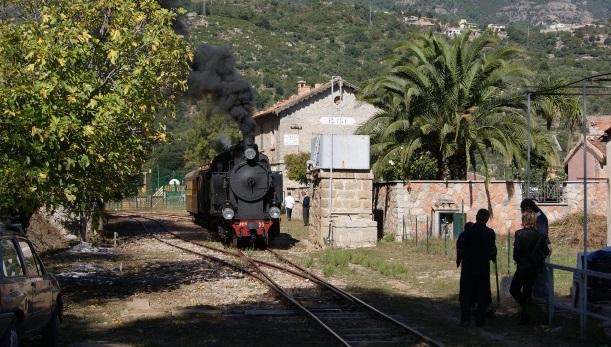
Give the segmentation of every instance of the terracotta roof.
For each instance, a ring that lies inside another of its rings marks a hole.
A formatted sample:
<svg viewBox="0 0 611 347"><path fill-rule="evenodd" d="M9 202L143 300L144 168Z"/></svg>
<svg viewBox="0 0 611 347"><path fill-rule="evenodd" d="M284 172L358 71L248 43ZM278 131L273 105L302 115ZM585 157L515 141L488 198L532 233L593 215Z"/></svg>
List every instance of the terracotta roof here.
<svg viewBox="0 0 611 347"><path fill-rule="evenodd" d="M587 117L590 127L593 132L592 136L596 134L601 135L611 129L611 115L603 115L599 116L591 116Z"/></svg>
<svg viewBox="0 0 611 347"><path fill-rule="evenodd" d="M283 111L315 96L322 93L331 88L331 81L326 83L315 87L310 87L310 91L305 91L299 94L292 95L288 98L280 101L276 103L270 107L264 110L260 111L255 114L253 118L258 118L267 115L272 114L279 115ZM342 80L343 86L349 88L353 90L358 90L358 88L354 85L349 82ZM334 85L338 85L339 79L334 79Z"/></svg>
<svg viewBox="0 0 611 347"><path fill-rule="evenodd" d="M606 143L599 138L590 136L587 139L588 147L593 153L596 158L602 165L606 165ZM570 160L579 149L581 148L583 141L581 138L580 140L567 154L564 160L563 165L567 165Z"/></svg>

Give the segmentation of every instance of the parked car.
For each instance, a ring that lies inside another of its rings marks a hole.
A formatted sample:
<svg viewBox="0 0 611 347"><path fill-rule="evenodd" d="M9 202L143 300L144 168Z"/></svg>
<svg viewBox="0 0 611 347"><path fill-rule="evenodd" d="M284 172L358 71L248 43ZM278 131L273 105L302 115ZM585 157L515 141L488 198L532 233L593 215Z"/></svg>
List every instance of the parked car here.
<svg viewBox="0 0 611 347"><path fill-rule="evenodd" d="M58 346L59 326L62 318L63 308L63 301L58 282L55 277L47 272L31 244L18 225L0 223L0 261L2 269L0 273L0 345L10 347L19 346L20 337L42 334L46 346Z"/></svg>

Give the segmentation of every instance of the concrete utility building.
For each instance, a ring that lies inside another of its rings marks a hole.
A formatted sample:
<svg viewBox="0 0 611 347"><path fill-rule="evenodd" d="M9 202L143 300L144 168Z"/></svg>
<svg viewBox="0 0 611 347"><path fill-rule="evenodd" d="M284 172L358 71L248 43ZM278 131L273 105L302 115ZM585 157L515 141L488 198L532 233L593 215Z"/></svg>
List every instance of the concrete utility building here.
<svg viewBox="0 0 611 347"><path fill-rule="evenodd" d="M358 127L373 116L378 110L371 104L357 100L354 92L358 89L354 85L338 77L331 82L312 86L303 81L297 82L297 93L284 100L280 101L268 108L255 114L254 118L257 124L255 140L260 150L270 158L272 169L284 172L284 189L292 189L300 187L299 183L289 180L287 176L284 159L287 154L301 152L310 152L312 136L318 134L330 134L332 128L334 134L340 134L345 135L354 134Z"/></svg>

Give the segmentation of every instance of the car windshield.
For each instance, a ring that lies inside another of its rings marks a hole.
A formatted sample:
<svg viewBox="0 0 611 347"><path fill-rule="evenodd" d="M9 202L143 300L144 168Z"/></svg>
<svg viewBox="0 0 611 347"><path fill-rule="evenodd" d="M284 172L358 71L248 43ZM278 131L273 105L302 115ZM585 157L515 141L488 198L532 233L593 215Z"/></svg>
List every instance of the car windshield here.
<svg viewBox="0 0 611 347"><path fill-rule="evenodd" d="M11 277L24 276L23 268L16 249L14 243L10 239L4 239L0 241L0 252L2 256L2 265L3 273L5 277Z"/></svg>

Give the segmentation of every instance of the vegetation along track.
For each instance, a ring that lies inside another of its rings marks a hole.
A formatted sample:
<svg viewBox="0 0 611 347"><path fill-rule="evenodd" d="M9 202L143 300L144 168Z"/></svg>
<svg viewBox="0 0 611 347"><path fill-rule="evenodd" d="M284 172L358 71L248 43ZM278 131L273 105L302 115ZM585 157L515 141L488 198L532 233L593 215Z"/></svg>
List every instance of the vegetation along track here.
<svg viewBox="0 0 611 347"><path fill-rule="evenodd" d="M184 242L239 259L249 266L241 266L215 256L195 251L166 241L154 235L157 240L190 253L195 254L248 275L264 283L312 319L345 346L364 346L391 345L404 346L408 345L431 346L443 346L440 342L424 335L415 329L382 312L351 294L335 286L272 250L268 249L264 252L255 252L260 255L266 254L271 255L278 263L258 259L239 250L228 250L189 240L169 230L167 226L160 220L148 216L120 214L114 214L118 216L125 217L136 220L148 232L147 226L139 219L144 219L155 223L167 233ZM318 286L320 292L315 295L309 294L294 295L280 285L273 277L278 272L287 273L308 281ZM188 218L175 215L158 215L183 220ZM263 268L268 268L273 270L264 272Z"/></svg>

